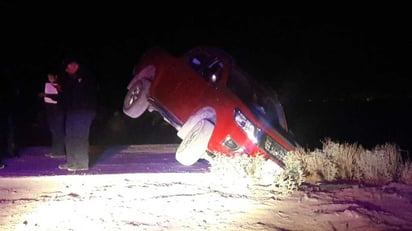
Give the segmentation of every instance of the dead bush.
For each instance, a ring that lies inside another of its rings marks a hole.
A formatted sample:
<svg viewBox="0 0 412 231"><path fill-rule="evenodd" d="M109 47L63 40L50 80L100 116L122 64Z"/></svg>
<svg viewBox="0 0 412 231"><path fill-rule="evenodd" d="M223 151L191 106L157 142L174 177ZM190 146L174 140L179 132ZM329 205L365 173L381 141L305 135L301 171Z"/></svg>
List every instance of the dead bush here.
<svg viewBox="0 0 412 231"><path fill-rule="evenodd" d="M268 172L266 169L267 165L267 161L262 155L252 156L241 154L229 157L221 154L216 154L214 158L209 161L211 165L210 170L221 178L221 182L227 185L234 185L249 188L253 185L260 185L264 184L272 190L281 194L289 194L298 189L303 182L310 183L327 182L339 180L354 180L365 183L372 184L386 184L395 181L412 184L412 162L402 162L401 154L398 146L391 144L378 145L370 151L355 143L353 144L334 142L328 138L323 141L323 150L317 149L309 152L300 147L288 153L284 159L285 167L284 171L276 171Z"/></svg>
<svg viewBox="0 0 412 231"><path fill-rule="evenodd" d="M336 179L337 172L337 168L332 156L322 150L316 150L306 154L302 160L303 161L302 165L304 166L306 174L308 175L312 182L310 183L314 183L322 181L332 181Z"/></svg>
<svg viewBox="0 0 412 231"><path fill-rule="evenodd" d="M284 160L286 167L283 171L270 160L265 159L262 155L250 156L245 154L241 154L233 156L227 156L219 154L209 160L210 164L210 170L219 180L222 184L245 188L246 186L250 189L257 185L263 186L283 195L295 191L304 180L304 176L300 156L296 153L290 153Z"/></svg>
<svg viewBox="0 0 412 231"><path fill-rule="evenodd" d="M403 162L400 169L400 182L404 183L405 184L412 184L412 162Z"/></svg>
<svg viewBox="0 0 412 231"><path fill-rule="evenodd" d="M401 156L397 146L392 144L385 144L383 145L377 145L374 149L366 151L357 156L356 162L358 166L359 170L359 180L365 183L376 184L386 184L397 180L398 170L400 166L401 162Z"/></svg>
<svg viewBox="0 0 412 231"><path fill-rule="evenodd" d="M263 157L258 157L254 158L249 156L245 154L240 154L233 156L227 156L223 154L219 153L215 153L213 158L209 158L210 168L209 166L210 171L214 176L215 180L219 185L222 189L234 191L238 193L247 193L248 188L252 185L255 184L259 177L259 170L261 167L263 161Z"/></svg>
<svg viewBox="0 0 412 231"><path fill-rule="evenodd" d="M322 141L323 147L323 151L329 158L334 164L336 168L336 173L335 177L338 179L342 179L349 180L357 179L359 168L356 161L358 158L364 151L363 147L356 143L352 144L345 143L341 144L341 143L334 142L328 138ZM334 170L328 170L332 172Z"/></svg>
<svg viewBox="0 0 412 231"><path fill-rule="evenodd" d="M281 172L274 180L273 186L273 190L278 192L283 195L287 195L297 190L302 183L305 182L305 173L303 165L302 167L303 159L302 151L303 150L299 149L291 152L284 158L285 167L284 171Z"/></svg>
<svg viewBox="0 0 412 231"><path fill-rule="evenodd" d="M379 145L371 150L367 150L357 144L340 143L334 142L330 139L323 140L323 149L307 153L303 158L304 162L303 165L308 176L309 183L322 181L345 180L356 180L360 182L372 184L385 184L397 180L401 174L401 155L399 149L396 145L390 144ZM407 170L402 171L407 172Z"/></svg>

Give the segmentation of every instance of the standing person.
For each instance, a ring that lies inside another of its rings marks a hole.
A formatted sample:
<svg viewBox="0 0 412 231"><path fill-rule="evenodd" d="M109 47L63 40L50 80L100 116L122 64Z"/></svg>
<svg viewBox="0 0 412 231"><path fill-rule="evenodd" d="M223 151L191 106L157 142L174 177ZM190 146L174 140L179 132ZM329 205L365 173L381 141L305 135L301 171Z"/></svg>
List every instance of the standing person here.
<svg viewBox="0 0 412 231"><path fill-rule="evenodd" d="M66 156L65 147L65 116L63 104L61 101L62 90L61 85L58 80L58 75L54 73L49 72L47 76L48 80L45 84L45 88L43 93L40 93L40 96L44 98L44 103L47 116L47 120L49 128L51 135L51 153L47 153L45 157L56 158L63 158Z"/></svg>
<svg viewBox="0 0 412 231"><path fill-rule="evenodd" d="M62 99L66 112L66 124L65 122L66 133L65 138L67 163L58 165L59 169L66 169L69 171L89 170L89 137L91 125L96 115L96 93L97 88L94 76L89 72L75 59L71 59L66 62L65 67L65 77L63 78L62 91Z"/></svg>

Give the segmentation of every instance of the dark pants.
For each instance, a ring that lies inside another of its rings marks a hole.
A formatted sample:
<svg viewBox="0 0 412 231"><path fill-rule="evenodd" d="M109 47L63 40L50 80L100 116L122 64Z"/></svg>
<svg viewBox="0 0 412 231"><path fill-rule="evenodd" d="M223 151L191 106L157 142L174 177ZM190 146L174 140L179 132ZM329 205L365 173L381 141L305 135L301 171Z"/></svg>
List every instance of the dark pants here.
<svg viewBox="0 0 412 231"><path fill-rule="evenodd" d="M64 155L66 154L65 147L65 118L63 109L58 106L59 105L51 104L47 104L46 107L47 115L47 119L51 136L51 151L53 155Z"/></svg>
<svg viewBox="0 0 412 231"><path fill-rule="evenodd" d="M66 133L65 140L66 144L67 162L70 165L82 167L88 167L89 163L89 138L90 128L92 123L95 116L95 112L93 111L81 110L83 111L71 111L67 112L66 117Z"/></svg>

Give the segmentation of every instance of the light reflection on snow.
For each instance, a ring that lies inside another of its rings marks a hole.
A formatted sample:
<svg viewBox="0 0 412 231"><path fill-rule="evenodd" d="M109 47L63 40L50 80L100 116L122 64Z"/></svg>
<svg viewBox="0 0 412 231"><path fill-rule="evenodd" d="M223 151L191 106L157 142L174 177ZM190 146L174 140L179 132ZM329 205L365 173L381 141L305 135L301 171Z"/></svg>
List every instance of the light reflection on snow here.
<svg viewBox="0 0 412 231"><path fill-rule="evenodd" d="M244 187L222 187L221 182L216 182L210 173L171 173L162 174L132 174L55 176L36 179L36 183L30 183L30 179L22 183L29 183L22 187L28 192L32 191L32 201L19 208L19 219L8 218L11 222L7 222L4 230L135 230L141 228L148 230L170 229L175 230L185 229L184 224L195 223L200 226L211 225L215 226L226 220L241 220L243 215L251 212L254 208L261 205L244 199L247 197Z"/></svg>

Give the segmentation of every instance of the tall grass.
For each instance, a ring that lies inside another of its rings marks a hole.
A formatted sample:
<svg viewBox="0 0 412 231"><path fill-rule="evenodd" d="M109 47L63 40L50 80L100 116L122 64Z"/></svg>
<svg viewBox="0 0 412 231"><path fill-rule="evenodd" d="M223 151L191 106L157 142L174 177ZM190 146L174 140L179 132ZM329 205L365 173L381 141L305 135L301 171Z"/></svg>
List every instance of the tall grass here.
<svg viewBox="0 0 412 231"><path fill-rule="evenodd" d="M264 184L272 188L272 190L285 194L290 193L298 189L302 183L315 183L345 181L350 181L373 185L386 184L392 182L399 182L407 184L412 184L412 163L408 160L402 158L401 151L397 145L388 143L382 145L378 145L370 150L364 148L360 145L356 143L351 144L335 142L328 138L322 141L323 148L312 151L308 151L300 147L289 153L284 160L286 166L283 171L277 171L268 172L265 167L268 160L264 159L262 155L251 156L243 154L230 157L216 154L214 158L209 161L211 165L210 170L220 176L230 180L235 184L242 182L244 186Z"/></svg>
<svg viewBox="0 0 412 231"><path fill-rule="evenodd" d="M409 182L407 174L411 174L410 165L402 159L401 151L397 145L388 143L382 145L378 145L370 150L364 148L359 144L340 143L334 142L330 139L326 139L322 142L323 146L322 150L316 150L311 152L307 152L304 159L303 165L308 167L305 168L307 176L319 176L316 182L341 180L350 181L356 181L368 184L386 184L390 182Z"/></svg>

